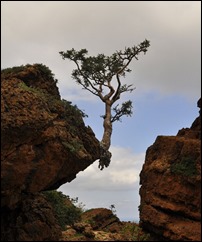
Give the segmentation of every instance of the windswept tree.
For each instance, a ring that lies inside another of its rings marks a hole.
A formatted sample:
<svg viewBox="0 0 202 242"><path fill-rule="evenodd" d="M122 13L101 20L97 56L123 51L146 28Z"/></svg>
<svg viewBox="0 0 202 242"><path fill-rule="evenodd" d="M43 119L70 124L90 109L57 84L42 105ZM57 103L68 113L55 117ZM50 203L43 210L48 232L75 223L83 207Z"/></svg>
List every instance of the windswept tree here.
<svg viewBox="0 0 202 242"><path fill-rule="evenodd" d="M94 95L100 98L105 105L105 114L102 116L104 120L103 122L104 130L103 136L100 142L100 154L99 167L101 170L105 167L108 167L111 159L111 153L109 150L111 144L112 126L113 122L120 121L122 116L132 116L132 103L130 100L122 103L120 107L118 103L117 105L113 105L120 99L121 94L127 92L131 92L135 89L132 84L129 85L121 82L121 77L125 77L126 73L132 71L129 69L129 65L134 58L138 61L138 55L141 53L146 53L148 48L150 44L148 40L145 40L137 46L134 46L130 48L127 48L123 51L117 51L110 56L106 56L103 54L99 54L96 56L88 56L88 51L85 49L81 49L79 52L74 49L68 50L65 52L61 51L60 53L63 59L68 59L72 61L76 64L76 69L72 70L72 75L73 79L85 89Z"/></svg>

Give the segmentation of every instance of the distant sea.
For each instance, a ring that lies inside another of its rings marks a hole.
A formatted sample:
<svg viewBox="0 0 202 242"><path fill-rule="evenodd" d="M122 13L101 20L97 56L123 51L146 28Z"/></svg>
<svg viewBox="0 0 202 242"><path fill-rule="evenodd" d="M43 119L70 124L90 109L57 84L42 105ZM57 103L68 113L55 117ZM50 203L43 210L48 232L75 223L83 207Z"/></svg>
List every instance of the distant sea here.
<svg viewBox="0 0 202 242"><path fill-rule="evenodd" d="M120 218L119 217L120 221L126 222L130 222L139 223L139 219L129 218Z"/></svg>

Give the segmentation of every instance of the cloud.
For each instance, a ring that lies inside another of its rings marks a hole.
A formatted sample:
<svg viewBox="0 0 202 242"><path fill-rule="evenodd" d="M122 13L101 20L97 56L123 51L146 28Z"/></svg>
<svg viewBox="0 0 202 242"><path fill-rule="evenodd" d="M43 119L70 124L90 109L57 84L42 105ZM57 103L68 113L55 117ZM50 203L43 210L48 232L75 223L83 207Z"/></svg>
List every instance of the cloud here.
<svg viewBox="0 0 202 242"><path fill-rule="evenodd" d="M94 164L88 167L85 171L78 174L76 179L71 182L71 184L63 185L65 186L73 188L84 191L85 190L114 191L129 190L139 186L139 174L141 170L144 160L144 154L134 154L132 150L128 148L118 147L114 147L112 146L110 150L112 153L112 158L111 163L108 168L101 171L98 168L98 161L94 162Z"/></svg>
<svg viewBox="0 0 202 242"><path fill-rule="evenodd" d="M2 67L8 67L30 63L42 63L50 67L53 72L59 80L59 88L64 96L70 96L74 101L78 98L84 100L91 95L81 95L82 92L73 90L78 90L75 83L71 78L71 73L75 66L69 61L63 61L58 52L73 48L78 49L85 48L89 50L89 55L95 55L102 53L109 55L118 50L138 44L147 37L151 42L151 46L145 56L141 56L139 60L131 63L132 73L125 78L124 82L134 83L139 93L149 92L154 90L163 95L177 94L194 99L200 95L201 81L200 77L201 39L200 2L195 1L169 2L120 1L116 2L112 1L84 2L79 1L71 2L58 1L40 2L35 1L25 2L21 1L15 2L4 1L2 4ZM93 102L92 98L86 99Z"/></svg>
<svg viewBox="0 0 202 242"><path fill-rule="evenodd" d="M142 168L143 162L144 164L145 154L142 153L136 154L129 148L125 148L116 146L112 146L110 150L112 153L112 160L108 168L101 171L98 168L98 161L96 161L84 171L79 173L75 179L71 183L67 183L61 186L58 190L68 195L73 198L78 197L80 202L85 205L85 209L95 208L99 207L110 208L110 205L115 205L116 213L118 217L122 220L127 220L134 221L138 222L139 218L139 214L138 207L140 203L139 190L139 174Z"/></svg>

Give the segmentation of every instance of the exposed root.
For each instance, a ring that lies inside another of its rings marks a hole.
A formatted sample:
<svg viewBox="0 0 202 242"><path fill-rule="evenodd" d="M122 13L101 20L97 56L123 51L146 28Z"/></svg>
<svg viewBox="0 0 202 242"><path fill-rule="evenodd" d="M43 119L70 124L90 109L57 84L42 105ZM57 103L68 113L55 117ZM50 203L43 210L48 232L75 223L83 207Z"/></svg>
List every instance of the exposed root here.
<svg viewBox="0 0 202 242"><path fill-rule="evenodd" d="M107 151L101 144L100 148L101 146L101 153L99 163L98 169L99 167L101 171L102 169L103 171L104 167L108 167L110 163L112 154L111 153L108 149Z"/></svg>

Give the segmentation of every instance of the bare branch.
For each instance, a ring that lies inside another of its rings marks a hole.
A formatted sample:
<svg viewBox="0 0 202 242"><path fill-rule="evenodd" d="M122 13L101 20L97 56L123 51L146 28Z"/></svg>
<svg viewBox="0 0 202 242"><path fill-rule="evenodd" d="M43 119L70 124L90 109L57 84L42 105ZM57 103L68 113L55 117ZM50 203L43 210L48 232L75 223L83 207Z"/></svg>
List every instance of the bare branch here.
<svg viewBox="0 0 202 242"><path fill-rule="evenodd" d="M119 78L119 74L117 73L116 72L116 76L118 84L115 95L113 96L112 101L113 103L119 99L120 97L120 91L121 83Z"/></svg>

